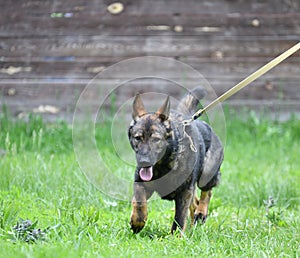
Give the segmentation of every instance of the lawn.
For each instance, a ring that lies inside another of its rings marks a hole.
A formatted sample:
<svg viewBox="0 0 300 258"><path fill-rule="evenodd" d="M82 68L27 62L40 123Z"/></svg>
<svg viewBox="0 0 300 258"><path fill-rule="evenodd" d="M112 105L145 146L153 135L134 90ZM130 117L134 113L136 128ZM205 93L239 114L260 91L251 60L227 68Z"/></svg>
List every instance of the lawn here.
<svg viewBox="0 0 300 258"><path fill-rule="evenodd" d="M210 207L210 215L205 225L187 229L182 237L169 235L169 232L173 217L173 203L157 199L149 202L149 218L146 226L140 234L134 235L129 226L131 207L129 202L116 200L102 193L89 183L76 161L72 143L72 126L62 122L47 124L40 117L29 116L28 121L12 120L5 110L1 114L0 127L0 257L181 257L300 257L300 161L299 157L300 143L300 121L295 118L283 123L259 118L252 113L245 119L245 114L226 111L227 137L224 162L222 168L222 182L214 192ZM123 164L114 153L112 146L97 144L101 152L115 168ZM110 138L109 126L102 125L97 127L97 141L101 142ZM32 226L26 229L26 220L31 220Z"/></svg>

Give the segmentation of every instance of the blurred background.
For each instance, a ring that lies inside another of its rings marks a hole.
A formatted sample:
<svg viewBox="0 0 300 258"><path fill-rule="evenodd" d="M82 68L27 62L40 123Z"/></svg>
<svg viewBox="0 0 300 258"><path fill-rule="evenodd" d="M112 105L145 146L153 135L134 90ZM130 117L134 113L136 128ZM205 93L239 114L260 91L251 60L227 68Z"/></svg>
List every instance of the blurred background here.
<svg viewBox="0 0 300 258"><path fill-rule="evenodd" d="M300 0L256 0L252 1L242 0L187 0L123 0L119 1L97 0L0 0L0 96L1 104L9 108L13 115L20 118L31 112L40 113L46 120L55 120L59 117L71 122L77 99L85 87L99 72L120 61L135 57L146 56L158 56L169 57L183 62L191 66L204 76L218 95L220 95L273 58L300 41ZM243 90L226 101L227 105L238 110L245 107L254 110L267 110L283 119L287 118L292 113L300 113L300 51ZM164 87L164 80L142 80L137 82L133 81L131 87L115 92L114 103L118 106L136 93L135 85L144 86L148 91L152 87ZM167 73L176 80L184 78L184 86L189 88L191 78L186 74L176 74L173 67L167 67L162 73ZM100 85L104 90L113 87L109 77ZM181 94L175 86L173 96ZM99 105L93 102L92 93L90 105Z"/></svg>

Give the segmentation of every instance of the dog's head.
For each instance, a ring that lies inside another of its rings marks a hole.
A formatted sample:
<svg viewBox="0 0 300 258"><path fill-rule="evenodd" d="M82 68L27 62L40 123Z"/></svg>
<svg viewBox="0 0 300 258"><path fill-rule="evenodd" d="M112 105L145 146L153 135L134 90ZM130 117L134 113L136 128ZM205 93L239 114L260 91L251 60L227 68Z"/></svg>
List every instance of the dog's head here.
<svg viewBox="0 0 300 258"><path fill-rule="evenodd" d="M139 93L135 98L133 104L133 110L132 114L133 120L131 123L128 133L130 143L136 154L136 160L140 178L144 181L150 181L153 176L153 166L160 160L161 160L165 153L168 145L167 139L169 136L170 121L168 121L170 109L170 102L168 97L160 108L154 113L148 113L145 108Z"/></svg>

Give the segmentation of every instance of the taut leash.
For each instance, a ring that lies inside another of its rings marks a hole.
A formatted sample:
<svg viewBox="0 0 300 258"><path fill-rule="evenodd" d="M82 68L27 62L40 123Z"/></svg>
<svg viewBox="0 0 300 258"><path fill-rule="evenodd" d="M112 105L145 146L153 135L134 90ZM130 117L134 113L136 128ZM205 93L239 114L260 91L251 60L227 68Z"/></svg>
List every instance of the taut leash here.
<svg viewBox="0 0 300 258"><path fill-rule="evenodd" d="M277 57L272 60L268 63L260 68L256 71L240 82L223 94L216 99L208 105L202 109L198 110L197 112L193 114L191 118L182 121L183 125L186 126L190 124L193 121L200 117L203 113L212 108L218 104L224 101L245 87L258 78L283 61L294 53L300 49L300 42L298 42L298 43Z"/></svg>

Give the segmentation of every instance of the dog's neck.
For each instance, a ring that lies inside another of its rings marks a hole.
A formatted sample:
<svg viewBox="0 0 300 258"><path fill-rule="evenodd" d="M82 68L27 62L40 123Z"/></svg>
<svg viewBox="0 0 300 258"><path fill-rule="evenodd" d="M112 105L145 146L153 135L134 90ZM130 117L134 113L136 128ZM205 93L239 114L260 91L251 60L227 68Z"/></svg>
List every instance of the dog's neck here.
<svg viewBox="0 0 300 258"><path fill-rule="evenodd" d="M176 127L171 123L171 125L170 130L169 130L167 139L166 139L168 143L165 154L164 155L161 160L161 163L166 164L168 164L175 160L178 152L179 147L180 133L179 129Z"/></svg>

